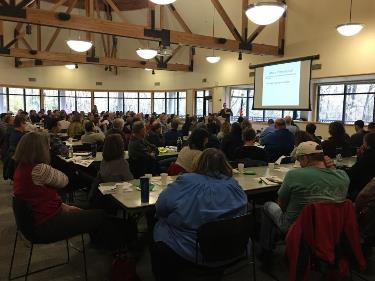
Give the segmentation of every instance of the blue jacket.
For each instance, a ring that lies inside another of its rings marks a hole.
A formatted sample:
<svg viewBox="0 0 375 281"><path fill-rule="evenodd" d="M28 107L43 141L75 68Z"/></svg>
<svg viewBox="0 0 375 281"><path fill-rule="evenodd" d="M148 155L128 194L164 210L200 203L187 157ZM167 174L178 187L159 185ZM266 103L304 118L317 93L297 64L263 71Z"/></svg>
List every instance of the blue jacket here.
<svg viewBox="0 0 375 281"><path fill-rule="evenodd" d="M156 203L156 217L159 219L154 229L154 240L164 242L180 256L185 259L190 261L195 262L196 252L196 230L203 224L221 218L234 217L246 213L247 209L247 196L234 178L224 176L220 179L218 179L194 173L188 173L180 176L161 193Z"/></svg>
<svg viewBox="0 0 375 281"><path fill-rule="evenodd" d="M295 138L293 134L287 129L279 129L274 132L269 134L265 136L261 139L261 144L265 146L265 150L267 154L268 162L275 162L279 157L283 155L287 156L293 151L295 143Z"/></svg>

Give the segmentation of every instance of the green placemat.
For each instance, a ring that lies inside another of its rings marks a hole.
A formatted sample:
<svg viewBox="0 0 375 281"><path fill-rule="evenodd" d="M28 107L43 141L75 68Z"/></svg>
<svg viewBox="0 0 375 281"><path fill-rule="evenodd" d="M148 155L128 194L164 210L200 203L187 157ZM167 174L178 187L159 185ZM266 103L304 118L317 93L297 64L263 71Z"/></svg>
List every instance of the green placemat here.
<svg viewBox="0 0 375 281"><path fill-rule="evenodd" d="M247 175L256 175L256 172L254 170L248 169L244 169L244 174Z"/></svg>
<svg viewBox="0 0 375 281"><path fill-rule="evenodd" d="M140 180L138 179L134 180L132 180L131 183L135 186L137 190L140 190ZM149 189L151 192L154 188L156 186L152 183L149 183Z"/></svg>

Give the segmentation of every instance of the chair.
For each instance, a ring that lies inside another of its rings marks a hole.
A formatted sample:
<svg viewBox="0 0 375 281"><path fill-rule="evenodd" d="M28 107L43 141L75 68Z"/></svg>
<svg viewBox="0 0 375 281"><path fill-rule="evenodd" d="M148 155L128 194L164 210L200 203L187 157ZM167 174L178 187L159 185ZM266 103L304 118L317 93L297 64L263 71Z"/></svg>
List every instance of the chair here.
<svg viewBox="0 0 375 281"><path fill-rule="evenodd" d="M254 218L252 213L247 213L247 214L233 218L216 220L200 226L197 232L196 249L196 264L200 264L199 261L201 255L203 265L206 263L218 263L222 265L215 268L208 270L208 273L216 272L218 271L225 275L224 271L247 260L248 256L248 244L254 234L254 225L253 220ZM253 271L253 280L256 280L255 255L254 248L252 244L251 262ZM247 262L243 266L238 268L237 271L248 265Z"/></svg>
<svg viewBox="0 0 375 281"><path fill-rule="evenodd" d="M61 266L69 263L70 260L69 243L67 238L66 241L67 258L66 262L61 263L50 266L34 271L30 272L30 268L32 256L35 244L48 244L53 243L58 241L47 241L38 239L35 235L33 230L34 226L33 225L32 210L30 206L24 201L18 198L13 197L13 210L16 222L17 228L13 249L8 277L8 280L14 280L23 277L27 280L29 275L37 273ZM12 276L12 272L16 249L19 233L20 233L31 243L27 266L25 274L18 275L16 276ZM83 234L81 235L82 247L81 252L83 256L84 270L85 280L88 280L87 276L86 255Z"/></svg>

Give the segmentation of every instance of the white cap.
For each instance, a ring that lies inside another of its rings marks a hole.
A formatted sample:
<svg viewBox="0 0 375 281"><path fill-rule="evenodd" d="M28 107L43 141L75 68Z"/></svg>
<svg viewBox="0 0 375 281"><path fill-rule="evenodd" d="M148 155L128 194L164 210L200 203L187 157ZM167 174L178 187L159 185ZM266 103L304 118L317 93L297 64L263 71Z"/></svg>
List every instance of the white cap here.
<svg viewBox="0 0 375 281"><path fill-rule="evenodd" d="M314 154L323 153L322 147L318 144L316 142L310 141L306 141L308 142L303 142L300 144L298 146L296 150L296 155L297 157L300 156Z"/></svg>

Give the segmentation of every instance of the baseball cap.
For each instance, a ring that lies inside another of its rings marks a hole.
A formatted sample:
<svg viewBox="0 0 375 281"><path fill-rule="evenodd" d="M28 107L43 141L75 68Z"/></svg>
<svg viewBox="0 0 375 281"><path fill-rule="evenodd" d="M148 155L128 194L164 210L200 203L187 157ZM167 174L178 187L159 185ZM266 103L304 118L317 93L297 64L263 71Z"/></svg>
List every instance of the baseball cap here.
<svg viewBox="0 0 375 281"><path fill-rule="evenodd" d="M296 150L296 157L306 155L321 153L323 153L323 150L321 146L315 142L311 141L306 141L308 142L303 142L300 144L298 146Z"/></svg>

